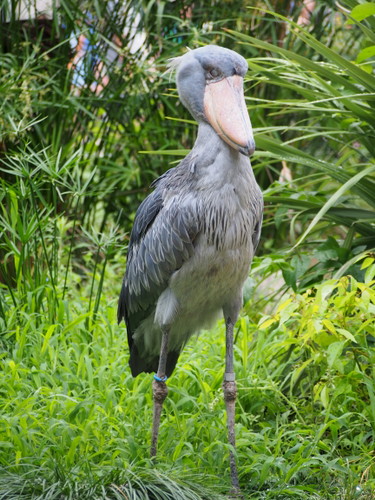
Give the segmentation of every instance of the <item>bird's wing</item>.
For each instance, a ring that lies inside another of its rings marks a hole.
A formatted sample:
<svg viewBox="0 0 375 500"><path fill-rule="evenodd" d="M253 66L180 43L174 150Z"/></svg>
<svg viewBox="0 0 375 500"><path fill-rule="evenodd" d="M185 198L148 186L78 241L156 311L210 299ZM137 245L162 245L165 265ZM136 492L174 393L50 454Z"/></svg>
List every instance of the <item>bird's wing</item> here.
<svg viewBox="0 0 375 500"><path fill-rule="evenodd" d="M145 199L138 209L130 239L128 254L127 266L119 301L118 314L119 321L124 318L127 326L129 347L133 342L132 336L137 327L151 312L159 295L168 285L169 280L174 272L180 268L185 261L189 259L193 252L194 246L194 240L198 232L198 223L194 201L180 196L168 194L169 199L165 202L166 196L165 182L160 182L156 190Z"/></svg>

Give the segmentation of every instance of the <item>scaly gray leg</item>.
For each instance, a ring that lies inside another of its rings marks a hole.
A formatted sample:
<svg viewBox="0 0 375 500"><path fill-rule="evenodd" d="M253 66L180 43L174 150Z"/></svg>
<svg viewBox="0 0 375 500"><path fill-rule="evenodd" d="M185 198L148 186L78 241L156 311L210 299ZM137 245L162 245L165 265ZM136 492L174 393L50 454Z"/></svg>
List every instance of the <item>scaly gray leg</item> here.
<svg viewBox="0 0 375 500"><path fill-rule="evenodd" d="M165 382L166 378L166 366L168 350L168 345L169 329L163 329L160 352L158 368L157 373L153 381L153 399L154 403L152 437L150 454L152 458L156 456L161 413L163 404L168 392L168 389Z"/></svg>
<svg viewBox="0 0 375 500"><path fill-rule="evenodd" d="M228 438L229 443L235 450L235 404L237 392L233 362L233 345L234 341L233 334L233 330L234 324L230 318L226 318L226 360L223 387L227 416ZM230 466L232 486L234 495L240 492L238 475L235 456L232 450L230 452Z"/></svg>

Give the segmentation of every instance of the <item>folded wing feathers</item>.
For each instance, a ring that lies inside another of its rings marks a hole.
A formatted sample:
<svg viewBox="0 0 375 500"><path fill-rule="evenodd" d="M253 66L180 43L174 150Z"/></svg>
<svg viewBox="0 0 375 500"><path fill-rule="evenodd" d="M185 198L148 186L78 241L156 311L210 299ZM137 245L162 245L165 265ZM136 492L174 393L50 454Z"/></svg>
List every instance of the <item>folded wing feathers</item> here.
<svg viewBox="0 0 375 500"><path fill-rule="evenodd" d="M143 206L143 210L150 210L154 216L154 220L150 222L150 213L146 214L140 212L134 226L136 234L131 237L131 247L129 253L126 273L123 286L125 287L124 294L125 306L128 316L137 313L139 309L148 310L156 301L161 292L165 289L172 274L181 267L184 262L192 255L194 249L193 241L198 231L198 222L194 213L190 210L177 204L171 205L167 208L160 204L158 212L150 201L145 201ZM155 197L160 203L161 199L157 196Z"/></svg>

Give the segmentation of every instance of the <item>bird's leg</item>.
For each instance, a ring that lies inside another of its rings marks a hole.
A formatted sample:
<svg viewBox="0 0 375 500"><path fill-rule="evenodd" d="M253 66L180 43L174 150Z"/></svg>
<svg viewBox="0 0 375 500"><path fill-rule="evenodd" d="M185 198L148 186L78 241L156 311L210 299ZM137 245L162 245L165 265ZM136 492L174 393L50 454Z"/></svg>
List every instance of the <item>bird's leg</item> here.
<svg viewBox="0 0 375 500"><path fill-rule="evenodd" d="M230 318L226 318L226 360L223 386L224 398L226 406L227 417L228 437L229 444L235 449L235 404L237 392L233 362L233 343L234 345L233 330L234 326L233 322ZM233 449L230 452L230 466L232 486L235 494L239 492L239 482L235 456Z"/></svg>
<svg viewBox="0 0 375 500"><path fill-rule="evenodd" d="M157 373L153 381L153 399L154 403L153 416L153 422L151 446L150 454L152 458L156 456L161 413L163 404L168 392L167 386L165 382L166 378L166 367L168 348L169 329L162 329L162 336L159 361Z"/></svg>

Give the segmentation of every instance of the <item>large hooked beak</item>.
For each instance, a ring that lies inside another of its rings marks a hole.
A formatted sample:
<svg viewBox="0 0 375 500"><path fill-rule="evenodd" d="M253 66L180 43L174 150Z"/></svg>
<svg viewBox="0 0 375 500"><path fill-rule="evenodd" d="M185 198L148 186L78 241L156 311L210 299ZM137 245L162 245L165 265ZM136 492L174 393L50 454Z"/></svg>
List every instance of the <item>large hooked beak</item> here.
<svg viewBox="0 0 375 500"><path fill-rule="evenodd" d="M249 156L253 154L255 149L255 144L250 120L245 103L243 88L243 79L240 75L235 75L206 85L204 96L204 110L207 120L221 138L233 148L245 155Z"/></svg>

